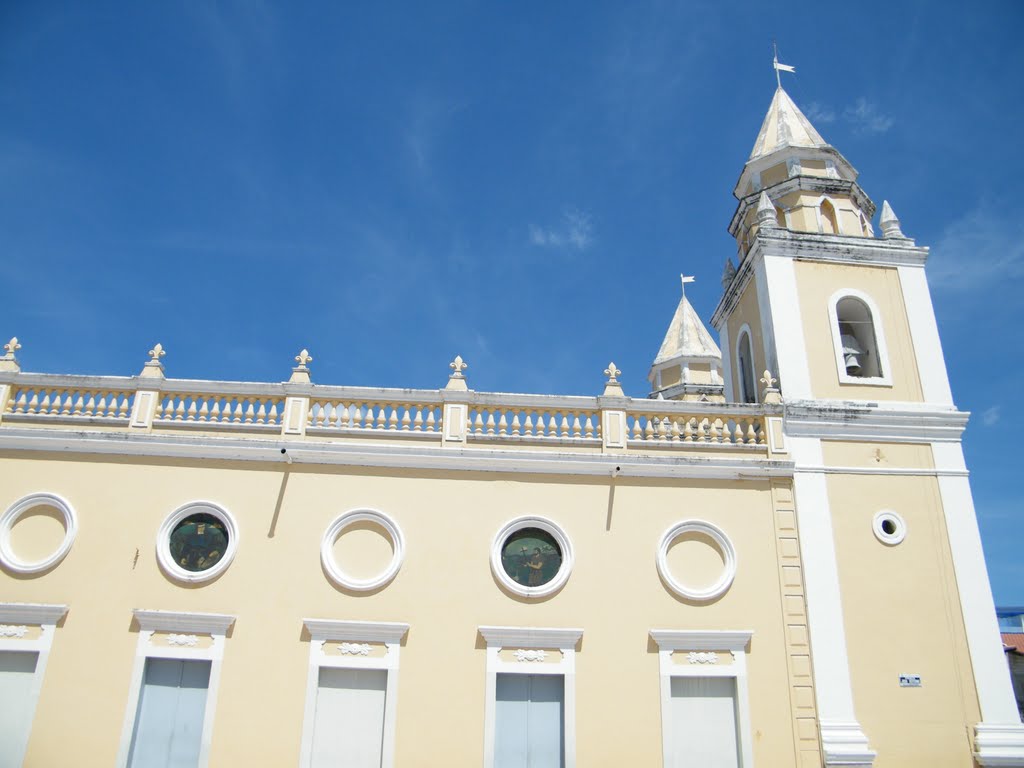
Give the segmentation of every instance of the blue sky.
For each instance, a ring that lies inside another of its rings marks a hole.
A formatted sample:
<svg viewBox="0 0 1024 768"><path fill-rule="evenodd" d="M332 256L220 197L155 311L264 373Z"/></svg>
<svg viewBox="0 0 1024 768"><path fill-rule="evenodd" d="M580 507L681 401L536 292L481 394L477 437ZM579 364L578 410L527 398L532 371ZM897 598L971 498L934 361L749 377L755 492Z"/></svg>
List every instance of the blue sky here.
<svg viewBox="0 0 1024 768"><path fill-rule="evenodd" d="M1024 507L1013 483L1024 419L1015 405L1024 371L1016 332L1024 280L1024 218L1020 193L1024 6L1020 2L818 4L802 13L758 3L229 3L8 3L0 5L0 168L1 336L18 335L26 371L136 374L154 341L165 344L168 376L283 381L299 348L311 349L315 382L429 388L442 386L455 353L467 358L470 386L480 390L597 394L609 359L620 365L627 394L646 395L646 373L676 304L681 270L699 278L687 293L705 320L719 299L722 264L736 249L725 229L735 206L731 193L772 96L771 40L778 39L781 60L798 68L785 87L825 137L861 171L860 183L877 204L890 199L907 234L932 247L929 276L957 404L974 413L965 444L997 603L1024 604Z"/></svg>

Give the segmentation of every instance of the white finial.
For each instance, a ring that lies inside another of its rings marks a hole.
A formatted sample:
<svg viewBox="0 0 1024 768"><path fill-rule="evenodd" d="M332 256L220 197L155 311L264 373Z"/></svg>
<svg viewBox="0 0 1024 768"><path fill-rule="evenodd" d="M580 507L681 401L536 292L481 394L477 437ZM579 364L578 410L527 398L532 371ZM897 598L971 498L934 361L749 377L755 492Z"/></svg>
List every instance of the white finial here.
<svg viewBox="0 0 1024 768"><path fill-rule="evenodd" d="M780 390L776 387L777 381L766 368L760 381L765 386L762 395L762 401L766 404L778 404L782 402Z"/></svg>
<svg viewBox="0 0 1024 768"><path fill-rule="evenodd" d="M795 67L778 63L778 58L776 41L773 41L773 64L776 74L778 88L781 89L781 83L780 72L795 73Z"/></svg>
<svg viewBox="0 0 1024 768"><path fill-rule="evenodd" d="M895 214L888 201L884 199L880 219L880 223L884 239L906 239L905 235L902 233L899 220Z"/></svg>
<svg viewBox="0 0 1024 768"><path fill-rule="evenodd" d="M303 348L298 355L294 358L297 363L299 368L307 368L309 363L313 361L313 357L309 354L307 349Z"/></svg>
<svg viewBox="0 0 1024 768"><path fill-rule="evenodd" d="M722 284L723 290L727 290L731 283L737 271L730 256L726 261L723 269L722 280Z"/></svg>
<svg viewBox="0 0 1024 768"><path fill-rule="evenodd" d="M20 372L20 366L16 358L15 352L22 347L16 337L12 337L8 343L3 346L7 353L0 357L0 371L5 371Z"/></svg>
<svg viewBox="0 0 1024 768"><path fill-rule="evenodd" d="M293 358L298 365L292 368L292 372L289 383L310 383L310 371L308 364L313 361L313 357L309 354L308 349L303 348L298 355Z"/></svg>
<svg viewBox="0 0 1024 768"><path fill-rule="evenodd" d="M766 229L777 228L776 210L766 192L762 191L760 194L755 216L756 222L760 228Z"/></svg>
<svg viewBox="0 0 1024 768"><path fill-rule="evenodd" d="M604 373L608 378L607 383L612 384L618 383L617 376L621 374L621 370L617 368L614 362L610 362L608 366L604 371Z"/></svg>
<svg viewBox="0 0 1024 768"><path fill-rule="evenodd" d="M463 372L468 366L460 355L457 355L449 365L453 372L449 376L449 380L446 389L464 391L469 389Z"/></svg>
<svg viewBox="0 0 1024 768"><path fill-rule="evenodd" d="M21 345L18 341L17 337L12 337L8 343L3 346L6 351L4 359L12 360L15 359L15 354L18 349L21 349Z"/></svg>
<svg viewBox="0 0 1024 768"><path fill-rule="evenodd" d="M623 390L617 377L623 372L615 366L615 362L610 362L604 373L608 377L602 396L624 396Z"/></svg>
<svg viewBox="0 0 1024 768"><path fill-rule="evenodd" d="M156 343L152 349L148 351L148 355L151 359L145 363L140 376L145 377L164 378L164 366L160 360L166 353L161 343Z"/></svg>
<svg viewBox="0 0 1024 768"><path fill-rule="evenodd" d="M774 377L772 377L771 373L766 369L763 373L763 375L760 381L767 388L773 388L777 381Z"/></svg>

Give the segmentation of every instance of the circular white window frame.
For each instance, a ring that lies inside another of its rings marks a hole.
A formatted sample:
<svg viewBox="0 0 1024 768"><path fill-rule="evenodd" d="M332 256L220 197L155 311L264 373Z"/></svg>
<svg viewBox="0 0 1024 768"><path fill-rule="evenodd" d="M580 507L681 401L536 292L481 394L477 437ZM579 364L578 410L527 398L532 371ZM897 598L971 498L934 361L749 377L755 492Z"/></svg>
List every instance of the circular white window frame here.
<svg viewBox="0 0 1024 768"><path fill-rule="evenodd" d="M490 560L491 568L495 577L505 589L519 596L530 598L546 597L560 590L568 580L574 564L574 556L571 542L565 532L552 520L536 516L522 516L507 522L497 533L492 544ZM506 573L502 565L501 554L504 544L508 537L517 531L527 528L537 528L553 536L561 551L562 562L558 571L550 581L542 585L531 587L519 584Z"/></svg>
<svg viewBox="0 0 1024 768"><path fill-rule="evenodd" d="M733 582L737 568L737 558L734 547L724 531L712 524L701 520L692 519L680 522L669 528L662 536L657 553L657 569L664 583L676 594L690 600L704 602L719 598L729 589ZM675 578L671 573L668 563L668 552L674 542L685 533L699 533L708 536L715 542L724 560L722 575L711 585L703 589L687 586Z"/></svg>
<svg viewBox="0 0 1024 768"><path fill-rule="evenodd" d="M68 553L76 537L78 525L76 512L67 500L53 493L42 492L23 497L8 508L0 519L0 563L10 571L23 574L33 574L45 571L59 564ZM15 553L11 543L13 527L22 516L40 506L54 507L62 514L65 533L62 542L51 555L41 560L33 561L25 561Z"/></svg>
<svg viewBox="0 0 1024 768"><path fill-rule="evenodd" d="M188 583L201 583L209 581L217 577L229 567L237 552L239 539L238 527L234 518L224 507L211 501L200 500L190 502L178 508L163 521L158 532L156 549L159 564L166 574L176 580ZM228 538L227 548L222 559L209 569L194 572L185 569L175 562L170 552L169 539L176 526L187 517L197 514L210 514L224 523Z"/></svg>
<svg viewBox="0 0 1024 768"><path fill-rule="evenodd" d="M404 561L405 553L404 537L400 528L394 520L380 511L372 509L356 509L344 513L334 520L325 533L321 545L321 563L328 576L336 584L352 591L370 591L383 587L392 581L399 571ZM335 558L333 549L337 540L346 529L360 522L369 522L381 526L389 536L393 550L393 556L388 566L377 576L366 579L358 579L345 572L338 564Z"/></svg>
<svg viewBox="0 0 1024 768"><path fill-rule="evenodd" d="M891 510L881 510L875 514L872 523L872 529L876 538L884 544L890 546L894 546L900 544L905 539L907 530L905 522L901 515ZM885 521L891 521L895 527L895 531L891 534L886 532L883 527Z"/></svg>

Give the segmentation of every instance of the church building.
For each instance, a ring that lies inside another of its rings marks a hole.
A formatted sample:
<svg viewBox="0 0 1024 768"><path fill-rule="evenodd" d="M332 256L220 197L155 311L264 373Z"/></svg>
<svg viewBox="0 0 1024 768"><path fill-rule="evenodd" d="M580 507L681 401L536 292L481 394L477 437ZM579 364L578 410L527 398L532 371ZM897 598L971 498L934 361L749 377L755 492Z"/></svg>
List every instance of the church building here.
<svg viewBox="0 0 1024 768"><path fill-rule="evenodd" d="M590 393L567 396L476 391L466 362L457 356L429 390L355 387L316 382L315 361L302 349L286 381L271 383L173 379L174 351L155 345L138 375L54 375L22 371L17 338L7 343L0 368L0 767L226 768L230 766L517 768L1024 766L1024 734L997 624L961 441L969 416L954 405L926 277L928 250L906 235L891 205L868 199L850 162L825 140L779 86L735 186L734 256L725 262L722 297L706 326L683 294L659 349L656 333L635 339L655 350L646 398L626 397L614 362Z"/></svg>

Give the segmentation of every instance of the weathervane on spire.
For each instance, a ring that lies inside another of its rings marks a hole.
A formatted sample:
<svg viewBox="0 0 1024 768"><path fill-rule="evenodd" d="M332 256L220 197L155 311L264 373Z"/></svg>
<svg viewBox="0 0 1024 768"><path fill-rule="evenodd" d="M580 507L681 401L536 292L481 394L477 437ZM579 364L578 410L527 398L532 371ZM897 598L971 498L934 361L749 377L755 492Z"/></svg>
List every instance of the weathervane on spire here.
<svg viewBox="0 0 1024 768"><path fill-rule="evenodd" d="M686 284L695 282L695 276L686 276L685 274L681 274L682 294L683 299L685 302L685 288ZM680 325L681 345L685 347L686 341L686 328L687 324L684 316L683 321Z"/></svg>
<svg viewBox="0 0 1024 768"><path fill-rule="evenodd" d="M686 284L695 282L695 276L687 276L684 274L680 275L682 286L682 292L685 297L685 288Z"/></svg>
<svg viewBox="0 0 1024 768"><path fill-rule="evenodd" d="M795 73L795 67L778 63L777 45L773 39L773 66L776 72L777 83L779 88L781 89L781 81L780 72Z"/></svg>

